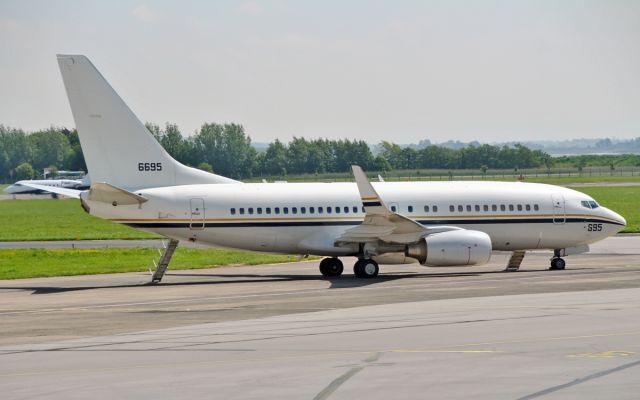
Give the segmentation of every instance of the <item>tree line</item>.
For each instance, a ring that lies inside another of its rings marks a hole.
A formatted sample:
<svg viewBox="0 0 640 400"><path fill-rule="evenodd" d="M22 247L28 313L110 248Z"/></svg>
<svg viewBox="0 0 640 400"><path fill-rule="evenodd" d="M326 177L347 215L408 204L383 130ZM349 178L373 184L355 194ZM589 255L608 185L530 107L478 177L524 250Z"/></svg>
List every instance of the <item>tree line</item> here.
<svg viewBox="0 0 640 400"><path fill-rule="evenodd" d="M320 173L347 172L352 164L357 164L370 171L386 172L395 169L489 169L551 167L553 160L549 154L517 144L513 146L497 146L486 144L456 149L432 145L421 148L404 147L394 143L384 141L376 146L375 153L364 140L342 139L338 140L294 138L286 144L276 139L263 151L259 152L252 146L251 139L240 124L205 123L192 136L183 136L177 125L168 123L163 126L147 123L147 128L170 155L182 163L235 179ZM7 182L38 177L44 168L77 170L87 170L76 131L63 128L54 128L28 133L21 130L0 125L0 180Z"/></svg>

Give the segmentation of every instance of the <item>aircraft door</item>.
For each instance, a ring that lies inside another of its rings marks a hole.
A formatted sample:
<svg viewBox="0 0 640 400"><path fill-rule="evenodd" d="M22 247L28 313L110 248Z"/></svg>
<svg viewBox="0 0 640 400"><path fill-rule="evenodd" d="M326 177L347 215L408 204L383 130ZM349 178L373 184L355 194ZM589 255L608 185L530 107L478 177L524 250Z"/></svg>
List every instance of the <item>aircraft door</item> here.
<svg viewBox="0 0 640 400"><path fill-rule="evenodd" d="M553 216L553 224L563 224L566 222L565 205L565 200L562 194L552 194Z"/></svg>
<svg viewBox="0 0 640 400"><path fill-rule="evenodd" d="M205 225L205 213L204 200L200 198L194 198L190 200L190 226L189 224L191 230L200 230L204 229Z"/></svg>

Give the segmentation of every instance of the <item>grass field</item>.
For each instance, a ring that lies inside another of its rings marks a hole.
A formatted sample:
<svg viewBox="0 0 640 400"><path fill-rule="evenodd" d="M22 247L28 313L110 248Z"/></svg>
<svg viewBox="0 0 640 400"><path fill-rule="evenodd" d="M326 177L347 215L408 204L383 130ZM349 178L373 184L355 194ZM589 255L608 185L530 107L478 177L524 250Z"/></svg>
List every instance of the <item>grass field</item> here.
<svg viewBox="0 0 640 400"><path fill-rule="evenodd" d="M629 186L625 187L579 187L574 189L587 194L595 199L602 205L615 211L623 216L627 222L627 227L621 232L628 233L640 233L640 186Z"/></svg>
<svg viewBox="0 0 640 400"><path fill-rule="evenodd" d="M112 273L147 271L154 257L157 262L158 254L157 249L137 248L131 249L59 249L53 250L31 249L6 249L0 250L0 279L16 279L27 278ZM242 264L247 265L287 262L296 260L296 256L266 254L214 249L196 249L178 248L171 262L170 269L198 269L224 265Z"/></svg>
<svg viewBox="0 0 640 400"><path fill-rule="evenodd" d="M58 200L44 199L42 200L8 200L0 201L0 241L45 240L77 240L100 239L135 239L158 238L159 236L140 231L91 216L83 211L78 200L71 199L65 200Z"/></svg>

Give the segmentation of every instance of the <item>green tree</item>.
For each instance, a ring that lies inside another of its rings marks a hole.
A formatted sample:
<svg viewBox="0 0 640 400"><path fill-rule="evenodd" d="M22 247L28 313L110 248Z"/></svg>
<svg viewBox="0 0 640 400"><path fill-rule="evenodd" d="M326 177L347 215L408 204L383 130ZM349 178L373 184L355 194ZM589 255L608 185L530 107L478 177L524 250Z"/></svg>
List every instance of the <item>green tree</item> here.
<svg viewBox="0 0 640 400"><path fill-rule="evenodd" d="M270 143L264 156L263 165L262 170L269 175L284 176L287 174L287 151L285 146L277 139L274 142Z"/></svg>
<svg viewBox="0 0 640 400"><path fill-rule="evenodd" d="M71 147L67 138L59 129L53 128L43 131L38 131L33 133L28 136L28 140L31 151L31 165L37 170L41 170L51 165L57 166L62 165L65 159L70 155Z"/></svg>
<svg viewBox="0 0 640 400"><path fill-rule="evenodd" d="M208 172L213 173L213 169L211 165L205 162L201 162L197 167L199 169Z"/></svg>
<svg viewBox="0 0 640 400"><path fill-rule="evenodd" d="M28 163L24 162L19 165L15 168L15 172L16 180L27 180L32 179L35 175L35 173L33 167Z"/></svg>

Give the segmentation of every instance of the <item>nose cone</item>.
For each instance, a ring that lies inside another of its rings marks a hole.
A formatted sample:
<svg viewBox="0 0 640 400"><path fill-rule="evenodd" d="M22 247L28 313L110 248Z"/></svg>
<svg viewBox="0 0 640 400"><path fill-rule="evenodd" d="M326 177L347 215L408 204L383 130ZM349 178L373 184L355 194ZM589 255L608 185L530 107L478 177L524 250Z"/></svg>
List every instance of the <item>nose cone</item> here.
<svg viewBox="0 0 640 400"><path fill-rule="evenodd" d="M15 191L15 185L11 185L3 189L4 192L9 194L13 194Z"/></svg>
<svg viewBox="0 0 640 400"><path fill-rule="evenodd" d="M610 218L617 222L619 225L617 231L618 233L626 227L627 223L625 218L619 214L609 209L607 209L608 212L610 216Z"/></svg>

